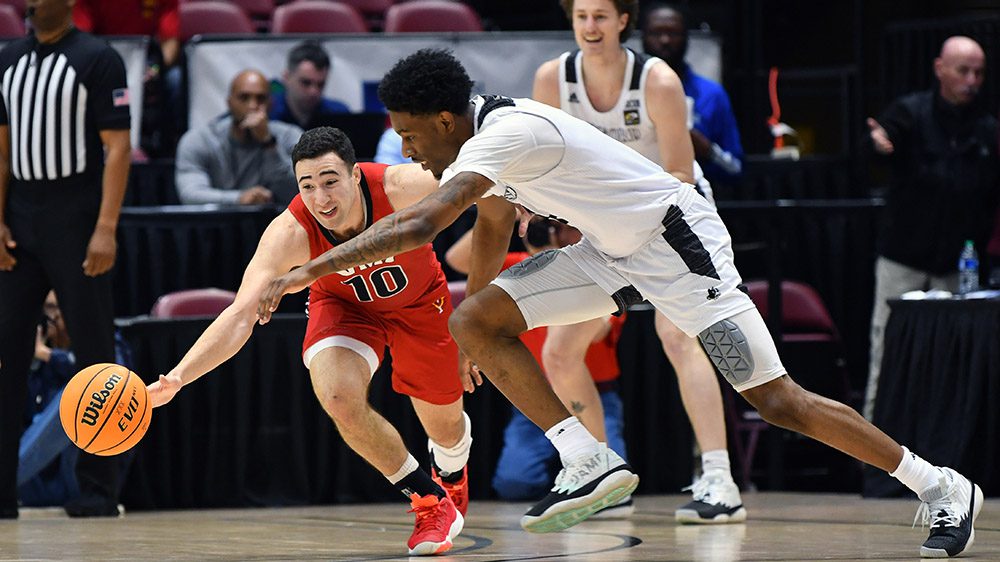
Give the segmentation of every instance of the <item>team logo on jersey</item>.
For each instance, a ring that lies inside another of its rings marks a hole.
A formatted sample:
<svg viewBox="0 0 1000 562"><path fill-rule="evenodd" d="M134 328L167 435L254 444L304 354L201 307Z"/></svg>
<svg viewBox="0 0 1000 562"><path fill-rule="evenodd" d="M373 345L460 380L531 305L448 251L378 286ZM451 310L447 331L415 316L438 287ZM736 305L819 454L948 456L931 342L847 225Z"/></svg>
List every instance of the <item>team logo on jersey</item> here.
<svg viewBox="0 0 1000 562"><path fill-rule="evenodd" d="M708 289L707 300L713 300L717 299L720 295L721 294L719 289L714 287Z"/></svg>
<svg viewBox="0 0 1000 562"><path fill-rule="evenodd" d="M443 314L443 307L445 302L445 298L444 297L440 297L431 303L438 311L439 314Z"/></svg>
<svg viewBox="0 0 1000 562"><path fill-rule="evenodd" d="M517 192L513 188L509 186L505 186L505 190L503 196L505 200L510 201L515 201L517 198Z"/></svg>
<svg viewBox="0 0 1000 562"><path fill-rule="evenodd" d="M624 111L624 121L626 126L632 126L639 125L641 121L638 109L628 109Z"/></svg>
<svg viewBox="0 0 1000 562"><path fill-rule="evenodd" d="M579 100L577 95L574 91L573 93L571 93L568 99L569 104L570 103L579 103Z"/></svg>

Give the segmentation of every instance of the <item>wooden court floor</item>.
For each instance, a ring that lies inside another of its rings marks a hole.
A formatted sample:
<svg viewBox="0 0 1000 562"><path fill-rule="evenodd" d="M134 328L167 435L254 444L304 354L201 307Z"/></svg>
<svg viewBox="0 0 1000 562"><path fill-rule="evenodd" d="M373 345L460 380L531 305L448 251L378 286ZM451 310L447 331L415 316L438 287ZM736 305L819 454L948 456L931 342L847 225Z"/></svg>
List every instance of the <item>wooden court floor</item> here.
<svg viewBox="0 0 1000 562"><path fill-rule="evenodd" d="M517 522L527 504L472 502L465 527L453 550L435 560L486 562L513 561L687 561L916 560L927 529L910 528L918 503L914 500L867 500L851 495L752 493L743 495L750 517L746 524L715 526L680 526L673 521L673 509L687 498L683 496L638 496L636 513L627 520L583 523L566 532L535 536L521 530ZM311 560L407 560L405 543L412 529L412 518L403 502L396 504L322 506L318 507L154 512L132 512L122 519L82 520L66 518L59 509L23 510L20 521L0 521L0 560ZM967 559L1000 561L1000 499L987 500L977 523L975 544Z"/></svg>

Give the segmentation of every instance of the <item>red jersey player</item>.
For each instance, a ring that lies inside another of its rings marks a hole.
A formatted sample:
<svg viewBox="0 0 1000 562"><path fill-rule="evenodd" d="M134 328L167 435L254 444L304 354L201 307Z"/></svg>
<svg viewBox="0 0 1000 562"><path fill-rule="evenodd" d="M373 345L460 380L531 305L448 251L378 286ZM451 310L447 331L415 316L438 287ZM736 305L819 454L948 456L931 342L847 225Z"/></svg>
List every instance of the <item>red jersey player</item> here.
<svg viewBox="0 0 1000 562"><path fill-rule="evenodd" d="M447 551L462 528L467 501L467 462L471 440L471 423L463 411L462 390L473 390L472 380L460 380L457 348L446 327L452 307L445 277L429 243L413 250L324 277L310 286L309 319L303 347L303 360L309 370L316 395L349 446L371 464L410 500L417 521L408 545L410 555L434 554ZM349 139L338 129L323 127L305 132L291 153L299 192L288 208L268 226L246 270L235 301L205 331L176 367L148 387L154 408L168 402L179 389L232 357L249 338L256 319L256 306L266 283L360 233L380 218L410 206L437 188L437 181L417 165L388 166L357 162ZM409 396L429 438L433 474L422 471L395 429L368 404L366 390L388 344L393 358L392 388Z"/></svg>

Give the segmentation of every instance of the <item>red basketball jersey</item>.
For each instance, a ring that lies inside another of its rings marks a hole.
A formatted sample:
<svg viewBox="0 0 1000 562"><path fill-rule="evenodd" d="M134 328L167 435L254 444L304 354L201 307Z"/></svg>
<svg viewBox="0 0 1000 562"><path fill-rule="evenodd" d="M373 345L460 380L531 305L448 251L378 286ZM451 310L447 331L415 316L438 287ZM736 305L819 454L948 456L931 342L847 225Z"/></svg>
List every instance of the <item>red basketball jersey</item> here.
<svg viewBox="0 0 1000 562"><path fill-rule="evenodd" d="M357 303L373 311L390 311L416 304L438 286L446 283L445 276L430 243L416 249L370 264L366 264L327 275L315 281L310 287L310 299L335 297L351 303ZM359 163L361 170L361 203L365 206L366 230L376 221L394 212L385 192L383 182L386 165L374 163ZM301 195L296 195L288 208L308 233L311 259L319 256L344 241L336 239L332 232L322 226L309 211L301 199Z"/></svg>

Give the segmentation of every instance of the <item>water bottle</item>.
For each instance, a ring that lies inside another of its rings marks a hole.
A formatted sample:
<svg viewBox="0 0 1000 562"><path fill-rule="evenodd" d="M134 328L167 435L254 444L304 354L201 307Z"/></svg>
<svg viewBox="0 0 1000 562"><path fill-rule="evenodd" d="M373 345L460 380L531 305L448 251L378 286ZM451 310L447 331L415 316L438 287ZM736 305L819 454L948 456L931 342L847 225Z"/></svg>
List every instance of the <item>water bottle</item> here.
<svg viewBox="0 0 1000 562"><path fill-rule="evenodd" d="M959 276L959 294L966 294L978 290L979 286L979 261L977 253L972 240L967 240L960 255L958 264Z"/></svg>

